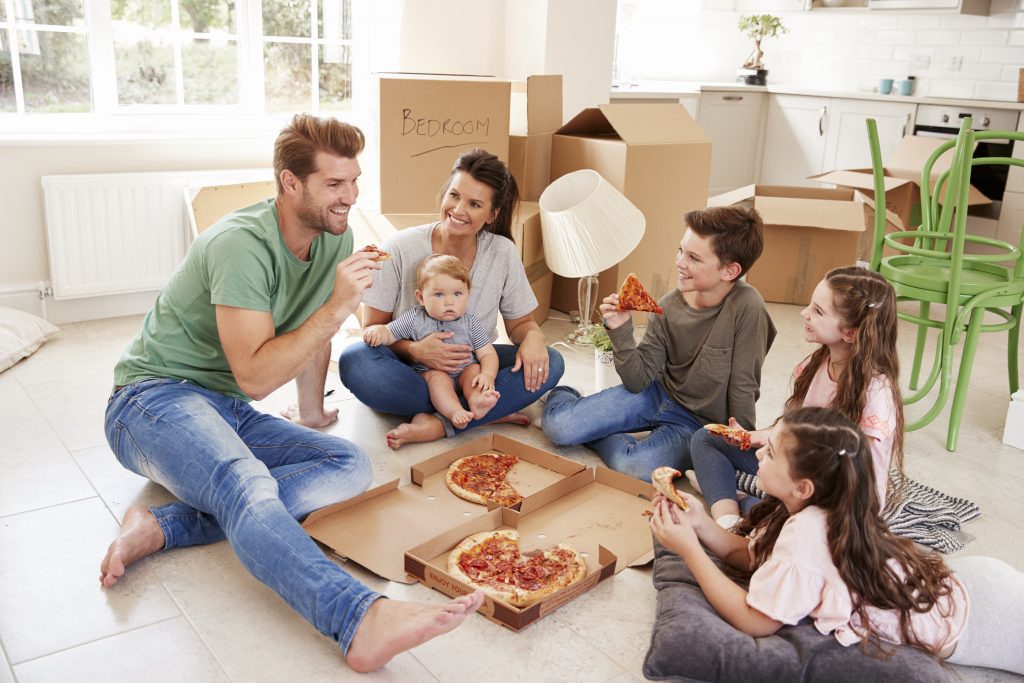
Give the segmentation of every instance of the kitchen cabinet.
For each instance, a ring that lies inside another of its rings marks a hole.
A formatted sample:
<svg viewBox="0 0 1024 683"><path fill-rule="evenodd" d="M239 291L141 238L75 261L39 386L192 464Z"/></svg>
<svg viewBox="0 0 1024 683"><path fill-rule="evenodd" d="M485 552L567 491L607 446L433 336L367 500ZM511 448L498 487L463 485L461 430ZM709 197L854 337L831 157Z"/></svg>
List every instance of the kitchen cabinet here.
<svg viewBox="0 0 1024 683"><path fill-rule="evenodd" d="M712 141L712 154L709 184L709 192L712 196L740 187L754 183L760 159L762 125L764 104L767 97L766 93L730 91L705 91L701 94L698 122Z"/></svg>
<svg viewBox="0 0 1024 683"><path fill-rule="evenodd" d="M871 165L865 122L866 118L876 118L883 160L888 158L901 138L912 133L916 108L914 103L788 95L770 95L767 108L764 150L759 182L769 184L817 186L806 177L837 169L864 168Z"/></svg>

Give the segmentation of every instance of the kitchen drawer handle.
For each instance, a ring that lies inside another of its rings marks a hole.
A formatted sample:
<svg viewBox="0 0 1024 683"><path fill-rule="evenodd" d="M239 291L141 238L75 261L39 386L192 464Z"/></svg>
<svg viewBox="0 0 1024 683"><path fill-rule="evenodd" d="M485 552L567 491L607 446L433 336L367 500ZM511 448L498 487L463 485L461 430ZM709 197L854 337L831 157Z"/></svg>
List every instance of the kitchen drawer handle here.
<svg viewBox="0 0 1024 683"><path fill-rule="evenodd" d="M907 136L909 130L911 119L911 113L906 113L905 120L901 135L901 138Z"/></svg>
<svg viewBox="0 0 1024 683"><path fill-rule="evenodd" d="M819 125L819 136L824 136L824 122L827 112L827 106L823 106L820 113L818 125Z"/></svg>
<svg viewBox="0 0 1024 683"><path fill-rule="evenodd" d="M743 96L735 95L728 95L721 98L725 101L741 101L743 100Z"/></svg>

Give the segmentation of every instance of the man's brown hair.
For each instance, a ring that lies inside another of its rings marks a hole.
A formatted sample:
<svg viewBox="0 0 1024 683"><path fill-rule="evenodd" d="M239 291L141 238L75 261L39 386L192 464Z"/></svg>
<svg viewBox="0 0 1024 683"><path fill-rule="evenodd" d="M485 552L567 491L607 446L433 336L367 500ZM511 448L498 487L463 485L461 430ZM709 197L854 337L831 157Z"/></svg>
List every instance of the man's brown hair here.
<svg viewBox="0 0 1024 683"><path fill-rule="evenodd" d="M689 228L702 237L712 237L712 245L715 255L723 266L733 262L739 263L741 270L738 278L745 274L761 255L764 241L762 219L756 210L733 206L726 207L712 207L687 213L683 218Z"/></svg>
<svg viewBox="0 0 1024 683"><path fill-rule="evenodd" d="M360 129L331 117L319 117L304 113L295 115L288 126L283 129L277 138L274 150L274 170L278 193L283 191L280 177L282 172L288 169L304 184L309 175L317 171L316 154L322 152L336 156L353 159L364 150L365 138Z"/></svg>

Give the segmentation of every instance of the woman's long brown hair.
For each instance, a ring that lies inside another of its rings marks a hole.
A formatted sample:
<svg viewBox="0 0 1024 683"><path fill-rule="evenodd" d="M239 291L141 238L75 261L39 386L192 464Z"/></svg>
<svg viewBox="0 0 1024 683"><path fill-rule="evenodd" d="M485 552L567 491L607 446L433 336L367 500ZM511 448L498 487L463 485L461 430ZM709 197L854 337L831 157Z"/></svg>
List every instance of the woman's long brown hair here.
<svg viewBox="0 0 1024 683"><path fill-rule="evenodd" d="M837 391L832 406L856 424L860 424L867 397L867 388L874 377L884 375L891 391L893 407L896 418L885 507L890 508L899 502L905 480L903 460L904 422L903 404L899 388L899 362L896 345L897 329L896 297L892 286L879 274L860 267L842 267L828 272L825 277L833 296L833 304L842 321L843 328L856 330L849 360L842 368L836 378ZM822 344L811 356L804 369L795 381L793 392L785 405L787 411L801 406L815 373L829 358L829 349ZM898 473L898 487L892 474Z"/></svg>
<svg viewBox="0 0 1024 683"><path fill-rule="evenodd" d="M930 611L939 600L950 593L950 572L937 553L920 551L911 541L895 536L881 518L869 441L856 424L838 411L831 408L810 407L789 411L781 417L782 431L779 446L785 453L790 475L794 480L807 479L813 483L814 491L806 503L824 509L827 517L827 537L830 555L850 593L854 614L859 616L864 629L863 645L879 654L887 654L867 614L867 606L898 611L903 641L936 655L933 648L920 642L911 628L911 613ZM777 539L790 514L781 501L770 496L754 508L740 527L739 532L759 531L753 549L753 568L761 566L771 555ZM891 559L904 570L902 577L890 563Z"/></svg>

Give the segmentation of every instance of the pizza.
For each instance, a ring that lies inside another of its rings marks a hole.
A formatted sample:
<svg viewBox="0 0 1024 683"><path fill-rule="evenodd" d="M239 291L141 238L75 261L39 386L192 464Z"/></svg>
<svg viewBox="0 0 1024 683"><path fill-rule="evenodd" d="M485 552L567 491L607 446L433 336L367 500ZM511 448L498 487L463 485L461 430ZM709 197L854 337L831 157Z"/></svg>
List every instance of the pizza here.
<svg viewBox="0 0 1024 683"><path fill-rule="evenodd" d="M618 309L623 310L649 312L663 315L663 310L656 301L644 288L641 282L634 273L630 273L624 281L618 293Z"/></svg>
<svg viewBox="0 0 1024 683"><path fill-rule="evenodd" d="M518 456L500 453L484 453L464 457L455 461L449 466L446 476L447 486L454 494L468 501L486 505L489 501L505 507L514 506L522 500L522 496L506 480L508 474L518 461Z"/></svg>
<svg viewBox="0 0 1024 683"><path fill-rule="evenodd" d="M730 444L734 445L743 450L749 450L751 447L751 440L750 433L745 429L738 426L734 427L729 425L719 424L708 424L703 427L710 433L724 437Z"/></svg>
<svg viewBox="0 0 1024 683"><path fill-rule="evenodd" d="M381 262L391 258L391 254L373 244L368 244L359 251L375 253L376 255L375 262Z"/></svg>
<svg viewBox="0 0 1024 683"><path fill-rule="evenodd" d="M518 532L511 529L475 533L462 541L448 555L448 572L455 578L515 607L528 607L561 589L581 581L587 574L586 562L576 550L566 543L561 543L529 556L522 555L520 548Z"/></svg>
<svg viewBox="0 0 1024 683"><path fill-rule="evenodd" d="M683 497L673 484L674 479L682 475L679 471L671 467L666 466L657 468L652 472L651 479L655 489L677 505L685 511L688 511L688 505Z"/></svg>

